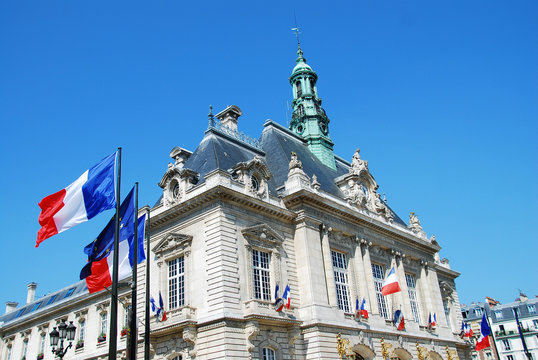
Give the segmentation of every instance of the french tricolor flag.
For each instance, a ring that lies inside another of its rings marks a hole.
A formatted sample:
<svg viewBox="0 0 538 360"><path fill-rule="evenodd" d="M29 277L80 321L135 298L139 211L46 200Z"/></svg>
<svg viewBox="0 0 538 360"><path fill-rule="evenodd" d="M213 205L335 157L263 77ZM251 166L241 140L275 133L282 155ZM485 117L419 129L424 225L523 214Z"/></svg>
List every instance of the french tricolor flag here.
<svg viewBox="0 0 538 360"><path fill-rule="evenodd" d="M395 273L395 269L393 266L387 277L384 281L383 284L381 291L384 296L395 293L401 291L396 274Z"/></svg>
<svg viewBox="0 0 538 360"><path fill-rule="evenodd" d="M475 345L475 351L479 351L485 348L490 347L489 335L491 334L491 329L488 324L486 317L486 315L484 312L483 317L481 323L481 333Z"/></svg>
<svg viewBox="0 0 538 360"><path fill-rule="evenodd" d="M115 225L115 216L113 216L107 225L95 240L85 247L84 251L88 256L88 262L81 271L80 278L86 280L87 287L90 293L100 291L112 284L113 264ZM132 189L121 205L120 210L120 223L118 257L119 261L118 266L118 280L121 280L131 275L134 262L134 246L137 246L138 252L138 264L145 260L144 246L145 214L138 219L137 242L134 238L134 200L133 191Z"/></svg>
<svg viewBox="0 0 538 360"><path fill-rule="evenodd" d="M366 302L364 297L360 308L360 313L363 318L368 319L369 315L367 310L366 309Z"/></svg>
<svg viewBox="0 0 538 360"><path fill-rule="evenodd" d="M74 182L65 188L57 192L42 199L38 206L42 209L39 218L39 223L42 227L38 232L36 247L42 242L48 238L88 220L92 218L101 212L106 210L115 208L116 204L115 191L115 168L117 152L115 152L85 172Z"/></svg>
<svg viewBox="0 0 538 360"><path fill-rule="evenodd" d="M283 294L283 300L284 298L286 308L289 310L291 305L291 301L290 288L287 284Z"/></svg>

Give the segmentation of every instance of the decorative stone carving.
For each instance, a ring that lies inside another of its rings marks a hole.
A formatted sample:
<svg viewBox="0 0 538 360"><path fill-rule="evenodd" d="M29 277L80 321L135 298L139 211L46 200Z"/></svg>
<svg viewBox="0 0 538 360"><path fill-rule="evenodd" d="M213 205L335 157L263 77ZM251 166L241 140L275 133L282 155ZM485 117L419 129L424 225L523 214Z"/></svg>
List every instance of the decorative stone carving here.
<svg viewBox="0 0 538 360"><path fill-rule="evenodd" d="M368 171L368 161L362 160L360 157L360 147L359 149L358 147L353 156L350 171L350 173L359 175L361 171Z"/></svg>
<svg viewBox="0 0 538 360"><path fill-rule="evenodd" d="M170 233L164 237L152 250L156 255L157 260L161 259L164 256L171 253L177 254L182 253L186 253L190 251L190 249L193 237L191 235L187 235L178 233Z"/></svg>
<svg viewBox="0 0 538 360"><path fill-rule="evenodd" d="M411 212L410 215L408 228L414 233L419 236L426 239L426 235L422 228L421 224L417 216L414 212Z"/></svg>
<svg viewBox="0 0 538 360"><path fill-rule="evenodd" d="M317 177L314 173L312 176L311 186L316 192L319 191L321 184L318 182Z"/></svg>
<svg viewBox="0 0 538 360"><path fill-rule="evenodd" d="M255 348L253 341L260 331L258 322L256 321L248 321L246 325L245 330L247 345L247 349L249 353L249 358L252 359L252 353Z"/></svg>
<svg viewBox="0 0 538 360"><path fill-rule="evenodd" d="M434 236L432 233L432 235L429 240L430 240L430 244L431 243L434 245L439 245L437 241L436 240L435 234Z"/></svg>
<svg viewBox="0 0 538 360"><path fill-rule="evenodd" d="M245 186L245 191L250 194L259 198L268 197L269 193L267 183L272 176L272 175L260 156L256 155L253 159L247 162L241 162L237 164L228 171L232 174L232 178Z"/></svg>
<svg viewBox="0 0 538 360"><path fill-rule="evenodd" d="M447 299L451 298L453 293L455 290L450 284L445 281L441 281L439 285L440 285L441 293L443 299Z"/></svg>
<svg viewBox="0 0 538 360"><path fill-rule="evenodd" d="M291 155L291 159L289 163L289 170L288 177L285 183L285 189L288 194L301 189L310 189L310 179L302 169L302 162L297 159L296 153L292 152Z"/></svg>
<svg viewBox="0 0 538 360"><path fill-rule="evenodd" d="M163 199L162 201L165 206L172 206L184 200L186 192L199 181L199 174L193 170L184 168L183 167L186 160L191 153L183 149L175 147L169 155L173 155L176 161L175 165L169 164L168 170L166 171L158 185L163 189Z"/></svg>
<svg viewBox="0 0 538 360"><path fill-rule="evenodd" d="M252 243L252 240L261 241L267 243L272 247L276 245L281 245L285 239L281 235L266 224L259 224L251 227L245 228L241 231L246 240Z"/></svg>
<svg viewBox="0 0 538 360"><path fill-rule="evenodd" d="M193 358L196 357L195 347L197 338L197 331L195 325L190 325L192 326L187 326L183 328L183 331L182 338L185 342L189 348L188 350L189 356Z"/></svg>

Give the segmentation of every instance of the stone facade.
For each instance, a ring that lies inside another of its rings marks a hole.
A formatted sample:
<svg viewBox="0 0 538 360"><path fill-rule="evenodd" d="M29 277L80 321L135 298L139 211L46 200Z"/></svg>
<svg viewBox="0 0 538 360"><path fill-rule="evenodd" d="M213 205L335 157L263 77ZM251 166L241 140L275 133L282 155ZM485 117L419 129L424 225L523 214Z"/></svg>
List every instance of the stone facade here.
<svg viewBox="0 0 538 360"><path fill-rule="evenodd" d="M234 105L219 113L216 120L210 111L208 128L197 149L192 152L175 146L170 154L174 162L169 164L159 185L163 190L163 196L150 211L150 277L140 265L138 277L138 318L144 319L145 282L150 281L151 296L163 295L167 316L166 321L151 320L151 358L157 360L216 359L340 359L337 347L357 359L407 359L416 358L445 359L468 358L468 344L459 338L461 311L454 281L460 275L449 267L448 260L439 258L440 247L434 236L427 237L415 213L406 224L377 192L378 185L358 151L350 155L350 162L334 155L328 127L329 121L317 95L317 76L299 51L299 59L290 79L294 96L294 119L289 130L270 120L266 121L260 140L254 140L239 132L241 110ZM18 349L26 331L36 332L37 323L22 319L18 327L11 323L2 325L2 356L6 357L7 348ZM87 310L88 321L98 321L91 315L100 300L82 292L73 308L58 303L53 310L72 318ZM391 268L395 269L402 291L385 297L380 294L381 283ZM277 285L291 288L291 306L278 312L274 305ZM74 354L73 359L100 358L106 353L86 348ZM405 331L397 330L392 320L395 310L401 310L406 320ZM355 303L363 298L370 318L357 317ZM429 314L436 314L437 326L428 326ZM138 357L143 358L143 344L141 340Z"/></svg>

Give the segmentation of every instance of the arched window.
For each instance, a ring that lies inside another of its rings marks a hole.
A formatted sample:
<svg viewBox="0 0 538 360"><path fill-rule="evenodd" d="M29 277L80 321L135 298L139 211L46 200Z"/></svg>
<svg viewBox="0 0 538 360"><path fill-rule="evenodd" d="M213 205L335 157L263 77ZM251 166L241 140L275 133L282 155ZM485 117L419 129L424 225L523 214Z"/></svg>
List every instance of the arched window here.
<svg viewBox="0 0 538 360"><path fill-rule="evenodd" d="M276 355L274 350L270 348L266 347L262 349L262 360L276 360Z"/></svg>
<svg viewBox="0 0 538 360"><path fill-rule="evenodd" d="M310 85L311 93L315 95L315 84L313 79L310 79Z"/></svg>
<svg viewBox="0 0 538 360"><path fill-rule="evenodd" d="M303 96L302 95L302 91L301 82L299 81L297 81L296 84L297 97Z"/></svg>

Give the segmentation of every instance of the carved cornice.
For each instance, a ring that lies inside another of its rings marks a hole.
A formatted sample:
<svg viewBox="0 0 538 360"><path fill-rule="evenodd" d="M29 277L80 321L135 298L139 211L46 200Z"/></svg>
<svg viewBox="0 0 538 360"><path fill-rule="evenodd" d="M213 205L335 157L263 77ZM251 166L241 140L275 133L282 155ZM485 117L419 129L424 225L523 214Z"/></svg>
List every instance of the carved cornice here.
<svg viewBox="0 0 538 360"><path fill-rule="evenodd" d="M187 214L209 204L220 200L232 202L236 205L249 211L257 211L261 212L266 216L280 219L287 222L291 222L296 216L294 212L284 208L269 203L221 185L218 185L210 189L169 209L168 209L157 215L152 214L150 227L152 231L166 223L175 219L183 217Z"/></svg>
<svg viewBox="0 0 538 360"><path fill-rule="evenodd" d="M265 224L258 224L241 230L242 235L244 236L246 240L250 242L253 240L261 241L273 246L277 246L282 245L284 239L279 233L274 230L269 226Z"/></svg>

